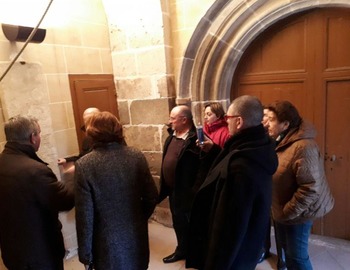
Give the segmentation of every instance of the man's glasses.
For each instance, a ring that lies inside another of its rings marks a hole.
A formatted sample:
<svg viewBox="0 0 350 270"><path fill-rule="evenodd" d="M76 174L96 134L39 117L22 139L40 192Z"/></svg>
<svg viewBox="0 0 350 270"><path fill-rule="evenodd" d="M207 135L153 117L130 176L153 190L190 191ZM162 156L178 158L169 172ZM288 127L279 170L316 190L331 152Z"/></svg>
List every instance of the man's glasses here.
<svg viewBox="0 0 350 270"><path fill-rule="evenodd" d="M229 115L225 115L224 118L226 122L228 119L240 117L240 115L231 115L233 116Z"/></svg>

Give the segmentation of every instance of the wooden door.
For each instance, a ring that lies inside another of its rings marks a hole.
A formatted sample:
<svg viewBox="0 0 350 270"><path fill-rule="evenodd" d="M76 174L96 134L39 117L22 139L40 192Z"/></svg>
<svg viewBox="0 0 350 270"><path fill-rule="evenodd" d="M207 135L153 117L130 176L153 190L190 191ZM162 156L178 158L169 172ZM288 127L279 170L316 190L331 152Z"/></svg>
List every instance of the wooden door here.
<svg viewBox="0 0 350 270"><path fill-rule="evenodd" d="M82 116L85 109L91 107L95 107L103 111L108 111L114 114L119 118L117 104L117 100L116 91L114 83L113 75L103 75L100 74L96 75L69 75L70 88L71 92L72 102L77 135L80 151L81 149L82 141L85 135L81 128L84 125Z"/></svg>
<svg viewBox="0 0 350 270"><path fill-rule="evenodd" d="M348 143L350 136L350 126L348 122L350 118L350 52L349 48L350 40L350 11L346 9L319 9L292 16L278 23L263 33L245 52L235 74L232 89L232 98L244 94L256 95L266 104L278 99L285 99L291 101L298 109L303 118L313 122L318 132L317 141L325 158L325 167L327 178L336 201L334 209L326 216L314 223L313 233L336 237L350 240L350 171L350 159Z"/></svg>
<svg viewBox="0 0 350 270"><path fill-rule="evenodd" d="M331 189L336 198L336 203L334 209L326 216L324 223L324 234L350 240L350 201L349 197L350 193L350 170L349 165L350 149L349 144L350 98L350 80L344 81L332 81L327 83L327 104L325 150L325 168Z"/></svg>

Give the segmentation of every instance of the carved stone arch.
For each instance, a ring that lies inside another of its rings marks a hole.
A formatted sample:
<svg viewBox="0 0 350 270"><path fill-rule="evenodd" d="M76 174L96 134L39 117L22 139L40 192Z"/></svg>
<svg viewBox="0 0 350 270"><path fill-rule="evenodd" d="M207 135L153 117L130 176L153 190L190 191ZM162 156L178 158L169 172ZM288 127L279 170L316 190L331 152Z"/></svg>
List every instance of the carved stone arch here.
<svg viewBox="0 0 350 270"><path fill-rule="evenodd" d="M179 91L177 99L177 104L184 101L192 102L192 106L196 106L208 100L219 100L229 103L233 76L239 62L244 52L248 47L263 31L280 20L297 13L316 8L327 7L350 7L350 0L315 0L293 1L275 1L259 0L255 1L243 0L217 0L211 7L200 21L195 30L191 38L182 63L178 86Z"/></svg>

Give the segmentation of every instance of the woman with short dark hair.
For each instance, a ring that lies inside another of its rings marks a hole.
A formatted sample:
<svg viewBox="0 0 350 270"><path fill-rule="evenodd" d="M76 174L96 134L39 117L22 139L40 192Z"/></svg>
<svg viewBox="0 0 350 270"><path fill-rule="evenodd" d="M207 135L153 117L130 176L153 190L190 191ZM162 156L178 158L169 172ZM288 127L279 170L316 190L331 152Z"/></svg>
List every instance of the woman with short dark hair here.
<svg viewBox="0 0 350 270"><path fill-rule="evenodd" d="M284 251L286 259L287 269L295 269L310 270L312 267L308 253L308 241L312 225L314 219L321 217L328 213L332 208L334 204L334 200L331 194L326 178L323 165L324 162L315 139L316 131L312 125L301 118L295 106L288 101L277 101L267 106L268 112L268 131L270 136L276 139L276 152L278 156L279 165L273 178L272 214L275 224L275 228L276 238L282 247Z"/></svg>

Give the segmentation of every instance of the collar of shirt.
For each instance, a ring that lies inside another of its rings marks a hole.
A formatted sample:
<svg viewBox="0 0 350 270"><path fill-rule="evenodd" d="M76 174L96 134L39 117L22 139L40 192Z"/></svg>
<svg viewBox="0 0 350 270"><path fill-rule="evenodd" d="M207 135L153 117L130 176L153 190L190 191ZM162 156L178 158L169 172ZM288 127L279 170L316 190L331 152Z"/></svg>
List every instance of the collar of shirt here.
<svg viewBox="0 0 350 270"><path fill-rule="evenodd" d="M184 134L181 136L177 136L176 131L174 131L173 134L173 136L177 138L178 139L186 140L189 134L189 131L188 131Z"/></svg>

